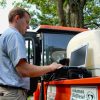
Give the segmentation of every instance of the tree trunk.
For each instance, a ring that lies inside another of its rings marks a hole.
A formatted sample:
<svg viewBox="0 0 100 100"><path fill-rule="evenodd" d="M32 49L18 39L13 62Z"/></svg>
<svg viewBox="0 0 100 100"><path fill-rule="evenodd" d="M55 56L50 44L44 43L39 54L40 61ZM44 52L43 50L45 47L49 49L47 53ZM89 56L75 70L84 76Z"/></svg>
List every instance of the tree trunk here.
<svg viewBox="0 0 100 100"><path fill-rule="evenodd" d="M58 2L58 12L60 20L61 25L65 26L66 23L66 26L75 27L84 27L84 19L83 10L85 3L86 5L86 0L57 0ZM66 4L64 7L64 2L66 2ZM65 14L66 16L67 17L64 16Z"/></svg>
<svg viewBox="0 0 100 100"><path fill-rule="evenodd" d="M58 13L60 24L60 25L65 26L66 26L66 20L63 8L63 0L57 0L57 7Z"/></svg>

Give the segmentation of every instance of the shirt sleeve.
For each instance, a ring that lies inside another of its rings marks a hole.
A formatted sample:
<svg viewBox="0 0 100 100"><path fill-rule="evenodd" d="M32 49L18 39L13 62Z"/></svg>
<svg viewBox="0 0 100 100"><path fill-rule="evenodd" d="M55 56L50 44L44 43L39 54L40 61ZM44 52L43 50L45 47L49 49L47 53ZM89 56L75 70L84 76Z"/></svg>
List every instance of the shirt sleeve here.
<svg viewBox="0 0 100 100"><path fill-rule="evenodd" d="M20 35L19 36L16 32L16 34L14 34L10 36L9 37L8 42L7 40L7 45L8 55L14 67L17 65L21 58L22 59L27 59L26 55L26 51L24 38Z"/></svg>

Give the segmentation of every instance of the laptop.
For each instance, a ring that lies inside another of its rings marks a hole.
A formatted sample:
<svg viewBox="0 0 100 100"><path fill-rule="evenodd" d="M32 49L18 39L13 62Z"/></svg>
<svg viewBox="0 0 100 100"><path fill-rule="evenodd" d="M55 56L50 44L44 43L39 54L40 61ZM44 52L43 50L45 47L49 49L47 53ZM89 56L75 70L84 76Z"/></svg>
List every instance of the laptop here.
<svg viewBox="0 0 100 100"><path fill-rule="evenodd" d="M80 67L85 67L86 65L87 58L88 44L84 44L86 45L82 45L71 52L70 63L69 61L69 66L66 66L59 69L53 72L49 73L45 76L45 81L58 80L64 79L68 79L68 73L67 73L69 69L78 69Z"/></svg>
<svg viewBox="0 0 100 100"><path fill-rule="evenodd" d="M88 44L83 44L85 45L82 45L71 52L70 60L69 65L69 67L85 67L86 66L87 58L88 48Z"/></svg>

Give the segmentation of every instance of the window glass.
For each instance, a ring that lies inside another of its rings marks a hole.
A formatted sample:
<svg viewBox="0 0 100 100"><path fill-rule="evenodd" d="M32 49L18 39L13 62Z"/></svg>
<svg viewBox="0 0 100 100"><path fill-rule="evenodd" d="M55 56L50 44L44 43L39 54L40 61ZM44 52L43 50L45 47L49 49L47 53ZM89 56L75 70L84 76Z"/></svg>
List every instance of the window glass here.
<svg viewBox="0 0 100 100"><path fill-rule="evenodd" d="M68 43L70 40L74 35L73 34L69 35L71 34L44 34L44 64L49 64L55 61L58 62L59 62L60 59L62 59L66 57L66 50Z"/></svg>
<svg viewBox="0 0 100 100"><path fill-rule="evenodd" d="M26 39L25 40L25 44L27 52L27 59L29 63L33 64L34 62L34 52L33 43L32 39L28 38Z"/></svg>

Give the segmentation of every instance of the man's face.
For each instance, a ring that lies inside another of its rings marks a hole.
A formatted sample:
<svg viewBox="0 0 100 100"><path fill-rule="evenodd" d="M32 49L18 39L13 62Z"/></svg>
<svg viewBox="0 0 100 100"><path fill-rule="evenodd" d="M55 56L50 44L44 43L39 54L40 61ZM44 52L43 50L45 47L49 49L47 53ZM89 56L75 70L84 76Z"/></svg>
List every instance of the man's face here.
<svg viewBox="0 0 100 100"><path fill-rule="evenodd" d="M30 17L26 12L23 18L19 18L18 22L17 23L17 27L19 31L21 34L25 34L25 33L29 27L29 23Z"/></svg>

